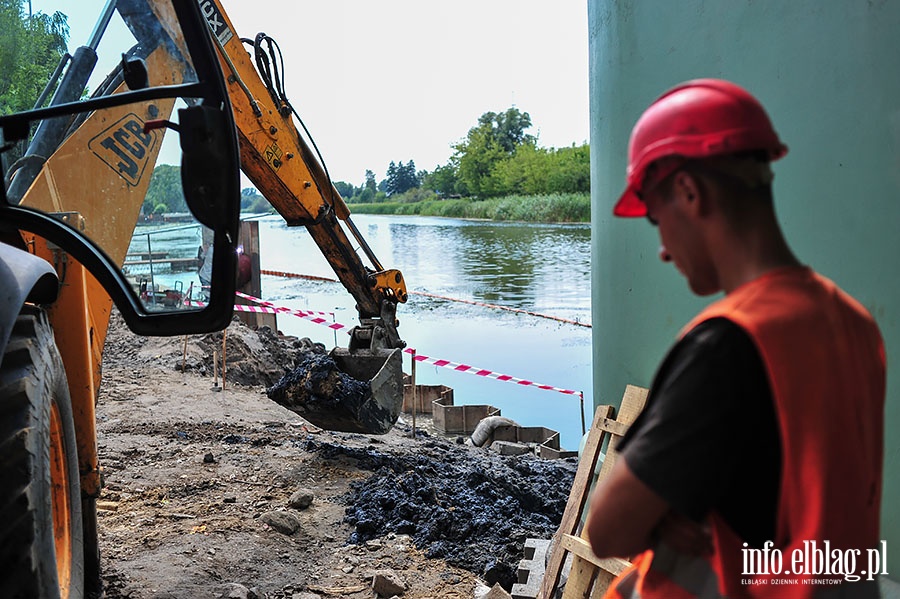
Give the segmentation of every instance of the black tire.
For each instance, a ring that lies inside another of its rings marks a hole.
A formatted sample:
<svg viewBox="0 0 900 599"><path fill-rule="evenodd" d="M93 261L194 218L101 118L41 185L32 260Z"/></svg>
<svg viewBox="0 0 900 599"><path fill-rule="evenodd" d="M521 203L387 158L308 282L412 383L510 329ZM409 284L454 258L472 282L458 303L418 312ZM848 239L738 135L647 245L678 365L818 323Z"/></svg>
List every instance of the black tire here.
<svg viewBox="0 0 900 599"><path fill-rule="evenodd" d="M80 599L83 595L82 515L78 466L71 402L64 369L45 311L26 304L17 319L0 364L0 597L30 599Z"/></svg>

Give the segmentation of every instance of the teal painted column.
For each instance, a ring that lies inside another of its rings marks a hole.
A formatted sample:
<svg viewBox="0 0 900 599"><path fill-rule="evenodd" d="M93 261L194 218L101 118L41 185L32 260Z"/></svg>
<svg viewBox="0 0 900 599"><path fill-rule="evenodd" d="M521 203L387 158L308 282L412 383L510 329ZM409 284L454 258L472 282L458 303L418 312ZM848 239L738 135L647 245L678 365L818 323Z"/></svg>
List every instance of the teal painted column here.
<svg viewBox="0 0 900 599"><path fill-rule="evenodd" d="M693 298L682 277L657 259L658 237L646 221L613 219L610 209L623 188L627 142L631 127L645 107L667 88L683 80L700 77L724 77L745 86L763 102L790 154L774 165L776 206L787 237L799 258L832 279L866 305L881 325L888 356L888 388L882 533L887 543L890 577L900 578L900 485L900 323L900 55L900 2L797 0L706 1L588 0L589 19L591 104L593 351L595 404L619 404L626 383L649 386L656 367L679 330L709 299ZM847 397L847 411L853 410L853 397Z"/></svg>

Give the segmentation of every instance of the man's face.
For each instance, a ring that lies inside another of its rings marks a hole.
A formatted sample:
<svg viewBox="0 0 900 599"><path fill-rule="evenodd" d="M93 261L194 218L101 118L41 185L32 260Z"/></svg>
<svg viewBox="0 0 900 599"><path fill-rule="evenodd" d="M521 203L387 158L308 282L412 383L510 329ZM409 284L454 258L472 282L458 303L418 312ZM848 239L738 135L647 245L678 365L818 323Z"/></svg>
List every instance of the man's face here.
<svg viewBox="0 0 900 599"><path fill-rule="evenodd" d="M661 242L659 256L663 262L672 262L685 277L692 291L701 296L709 295L721 289L716 271L705 241L702 213L699 209L700 191L693 176L683 171L676 171L668 179L645 190L642 197L647 206L647 219L658 228Z"/></svg>

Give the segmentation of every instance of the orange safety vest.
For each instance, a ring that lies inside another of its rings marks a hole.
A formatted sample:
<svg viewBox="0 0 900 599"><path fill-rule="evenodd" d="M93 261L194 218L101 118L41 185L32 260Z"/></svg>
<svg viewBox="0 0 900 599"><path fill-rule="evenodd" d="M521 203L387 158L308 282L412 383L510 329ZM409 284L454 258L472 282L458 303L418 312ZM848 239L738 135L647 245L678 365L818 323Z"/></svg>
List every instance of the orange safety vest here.
<svg viewBox="0 0 900 599"><path fill-rule="evenodd" d="M876 324L865 308L829 280L802 266L774 270L744 285L708 307L683 329L682 336L707 319L725 317L741 327L753 340L766 368L776 408L782 451L782 467L775 539L768 553L746 551L742 541L715 512L710 517L715 553L709 558L679 555L664 545L645 552L611 586L606 598L648 599L777 597L781 598L858 597L877 596L877 579L870 582L868 572L856 583L844 575L860 575L869 565L869 551L879 549L879 521L882 478L885 359L883 343Z"/></svg>

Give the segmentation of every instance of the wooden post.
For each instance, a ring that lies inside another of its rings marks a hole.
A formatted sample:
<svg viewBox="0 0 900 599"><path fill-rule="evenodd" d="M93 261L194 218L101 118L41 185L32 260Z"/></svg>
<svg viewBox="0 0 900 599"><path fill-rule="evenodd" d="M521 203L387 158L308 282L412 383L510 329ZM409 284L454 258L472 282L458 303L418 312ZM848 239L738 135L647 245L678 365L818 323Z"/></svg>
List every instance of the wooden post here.
<svg viewBox="0 0 900 599"><path fill-rule="evenodd" d="M186 355L187 343L188 339L186 334L183 340L183 354L182 367L182 371L183 377L186 370Z"/></svg>
<svg viewBox="0 0 900 599"><path fill-rule="evenodd" d="M227 329L223 330L222 351L222 390L225 390L226 384L226 347Z"/></svg>
<svg viewBox="0 0 900 599"><path fill-rule="evenodd" d="M412 393L412 436L414 440L416 436L416 423L417 401L418 401L417 394L416 371L416 350L412 348L411 353L412 358L411 371Z"/></svg>
<svg viewBox="0 0 900 599"><path fill-rule="evenodd" d="M218 351L213 349L213 359L214 381L214 386L213 390L219 391L218 378Z"/></svg>
<svg viewBox="0 0 900 599"><path fill-rule="evenodd" d="M579 392L580 402L581 418L582 432L583 436L586 432L586 427L584 411L584 395L583 391Z"/></svg>
<svg viewBox="0 0 900 599"><path fill-rule="evenodd" d="M238 245L243 248L243 254L250 259L251 271L250 281L238 290L246 294L257 298L264 299L262 294L260 269L259 222L255 220L241 222ZM269 326L272 330L277 332L276 314L239 312L237 317L249 326L256 328L263 326ZM249 301L236 296L235 304L248 305Z"/></svg>

